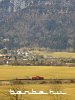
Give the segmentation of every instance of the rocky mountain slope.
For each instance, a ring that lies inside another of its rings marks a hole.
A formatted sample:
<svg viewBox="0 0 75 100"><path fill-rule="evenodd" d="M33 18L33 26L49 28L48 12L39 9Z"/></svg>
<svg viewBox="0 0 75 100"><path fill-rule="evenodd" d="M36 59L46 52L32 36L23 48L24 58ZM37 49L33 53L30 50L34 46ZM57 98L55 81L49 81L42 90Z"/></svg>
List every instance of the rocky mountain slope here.
<svg viewBox="0 0 75 100"><path fill-rule="evenodd" d="M58 49L60 50L73 49L71 50L75 49L75 1L73 0L17 0L19 1L15 0L12 3L11 0L7 0L7 3L6 0L2 0L0 3L0 48L5 48L3 47L12 48L17 48L26 46L27 47L43 47L53 49Z"/></svg>

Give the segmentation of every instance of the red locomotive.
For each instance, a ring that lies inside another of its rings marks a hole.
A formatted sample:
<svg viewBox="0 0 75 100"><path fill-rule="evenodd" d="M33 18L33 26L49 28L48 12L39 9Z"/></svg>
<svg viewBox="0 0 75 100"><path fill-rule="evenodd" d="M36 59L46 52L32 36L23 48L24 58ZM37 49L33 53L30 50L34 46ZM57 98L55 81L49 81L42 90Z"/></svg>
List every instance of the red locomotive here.
<svg viewBox="0 0 75 100"><path fill-rule="evenodd" d="M33 75L32 80L44 80L44 77L38 76L34 76Z"/></svg>

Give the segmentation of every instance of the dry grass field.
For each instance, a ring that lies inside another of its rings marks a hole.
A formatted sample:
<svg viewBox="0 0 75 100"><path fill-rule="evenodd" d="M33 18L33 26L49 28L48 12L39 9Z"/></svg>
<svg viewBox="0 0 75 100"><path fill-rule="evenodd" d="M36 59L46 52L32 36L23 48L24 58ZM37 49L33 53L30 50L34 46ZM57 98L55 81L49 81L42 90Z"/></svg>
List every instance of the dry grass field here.
<svg viewBox="0 0 75 100"><path fill-rule="evenodd" d="M46 84L43 85L39 85L33 84L31 85L19 85L9 86L11 85L5 86L0 86L0 100L71 100L75 100L75 84L50 84L44 85ZM29 94L25 95L26 94L22 95L22 98L21 95L18 95L18 99L16 99L16 95L10 95L9 89L10 90L11 88L12 90L15 89L16 91L19 90L23 92L26 91L30 91L30 93L33 88L35 91L40 91L41 90L45 92L48 92L49 90L50 89L54 91L58 91L56 90L61 91L62 91L68 94L62 95L53 95L55 94L51 95L53 94L41 95L27 95ZM21 99L20 98L21 96Z"/></svg>
<svg viewBox="0 0 75 100"><path fill-rule="evenodd" d="M36 75L42 76L46 79L54 79L52 78L59 79L75 79L75 67L68 67L64 66L60 67L61 66L54 67L56 66L0 66L0 80L6 80L18 78L25 78L30 77L31 78L33 76L38 76Z"/></svg>
<svg viewBox="0 0 75 100"><path fill-rule="evenodd" d="M15 85L0 85L0 100L75 100L75 82L74 84L68 83L66 84L31 84ZM6 65L4 66L0 66L0 80L8 80L18 78L25 78L35 76L37 75L42 76L46 79L53 79L53 78L57 79L61 78L62 79L75 79L75 67L71 67L61 66L63 67L57 66L58 67L54 66L10 66ZM64 95L49 95L51 94L43 95L17 95L17 97L16 99L16 95L10 95L9 90L11 89L19 90L23 91L27 91L25 90L31 91L33 89L37 91L43 90L44 91L49 91L47 90L52 89L54 91L62 91L68 93Z"/></svg>
<svg viewBox="0 0 75 100"><path fill-rule="evenodd" d="M69 52L55 52L45 51L33 50L34 53L46 56L51 56L59 58L59 57L70 58L75 58L75 53Z"/></svg>

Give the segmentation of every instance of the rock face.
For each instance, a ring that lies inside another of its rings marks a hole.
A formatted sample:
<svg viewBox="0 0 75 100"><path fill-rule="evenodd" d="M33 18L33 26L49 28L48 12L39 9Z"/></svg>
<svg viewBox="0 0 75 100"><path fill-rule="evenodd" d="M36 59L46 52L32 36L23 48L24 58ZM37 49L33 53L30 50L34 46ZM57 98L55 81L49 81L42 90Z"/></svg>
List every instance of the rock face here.
<svg viewBox="0 0 75 100"><path fill-rule="evenodd" d="M43 47L57 50L57 49L61 50L65 49L63 50L69 49L74 50L75 48L75 1L73 0L1 0L0 3L0 48L5 48L3 47L11 48L24 47L22 46L31 47ZM5 41L5 40L9 40L10 41Z"/></svg>

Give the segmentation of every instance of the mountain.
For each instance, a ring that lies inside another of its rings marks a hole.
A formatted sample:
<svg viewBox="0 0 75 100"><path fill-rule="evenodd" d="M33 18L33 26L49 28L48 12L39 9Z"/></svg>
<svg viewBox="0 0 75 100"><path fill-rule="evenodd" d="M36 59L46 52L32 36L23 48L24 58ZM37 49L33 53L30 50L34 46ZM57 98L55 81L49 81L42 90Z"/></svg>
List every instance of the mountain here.
<svg viewBox="0 0 75 100"><path fill-rule="evenodd" d="M58 50L64 50L69 49L74 50L75 48L75 1L73 0L14 0L11 2L12 0L2 0L0 3L0 48L2 48L6 47L10 49L14 48L27 47L43 47Z"/></svg>

